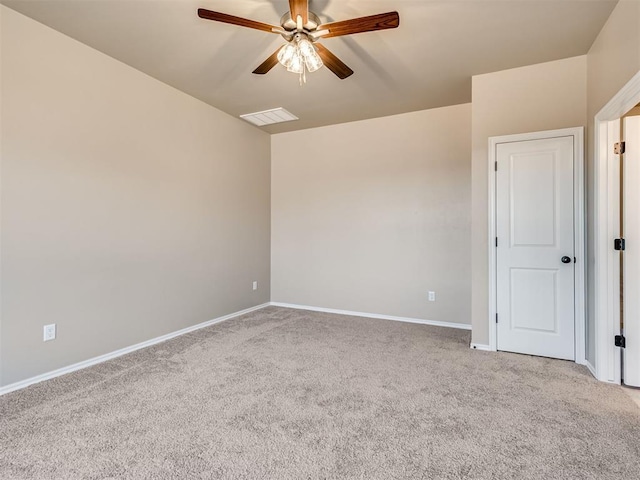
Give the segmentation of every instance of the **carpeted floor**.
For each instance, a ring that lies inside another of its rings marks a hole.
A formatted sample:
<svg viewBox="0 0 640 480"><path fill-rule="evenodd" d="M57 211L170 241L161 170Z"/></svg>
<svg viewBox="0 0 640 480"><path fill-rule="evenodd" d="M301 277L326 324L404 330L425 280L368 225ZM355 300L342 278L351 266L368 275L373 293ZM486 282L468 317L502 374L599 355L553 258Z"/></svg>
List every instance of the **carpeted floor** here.
<svg viewBox="0 0 640 480"><path fill-rule="evenodd" d="M630 479L640 477L640 410L619 387L598 383L583 367L567 362L511 354L471 351L467 331L270 307L82 371L0 397L0 477L4 479L80 479L125 478L174 479L512 479Z"/></svg>

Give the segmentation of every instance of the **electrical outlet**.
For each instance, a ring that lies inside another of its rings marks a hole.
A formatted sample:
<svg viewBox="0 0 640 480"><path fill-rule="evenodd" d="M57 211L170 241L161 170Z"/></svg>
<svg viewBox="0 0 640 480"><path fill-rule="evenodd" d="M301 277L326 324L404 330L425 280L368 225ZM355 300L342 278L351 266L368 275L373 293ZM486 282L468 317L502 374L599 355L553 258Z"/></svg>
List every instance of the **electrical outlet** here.
<svg viewBox="0 0 640 480"><path fill-rule="evenodd" d="M43 331L43 341L50 341L55 339L56 337L56 324L52 324L48 325L45 325Z"/></svg>
<svg viewBox="0 0 640 480"><path fill-rule="evenodd" d="M258 288L258 283L257 281L253 281L253 289L255 292Z"/></svg>
<svg viewBox="0 0 640 480"><path fill-rule="evenodd" d="M434 291L429 291L428 294L428 300L431 302L435 302L436 300L436 295Z"/></svg>

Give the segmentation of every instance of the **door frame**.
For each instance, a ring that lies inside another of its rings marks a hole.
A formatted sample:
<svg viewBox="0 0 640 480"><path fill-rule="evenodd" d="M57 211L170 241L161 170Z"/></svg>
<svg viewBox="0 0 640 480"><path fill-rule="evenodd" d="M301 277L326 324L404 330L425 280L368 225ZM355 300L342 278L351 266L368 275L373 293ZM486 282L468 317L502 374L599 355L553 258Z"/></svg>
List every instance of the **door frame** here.
<svg viewBox="0 0 640 480"><path fill-rule="evenodd" d="M575 305L575 363L586 364L585 352L586 326L585 292L586 254L584 156L584 127L574 127L570 128L510 135L489 137L489 166L489 226L488 231L489 263L489 349L497 352L497 328L495 320L497 312L497 249L495 243L497 226L496 217L497 210L496 193L497 184L495 166L497 159L497 144L572 136L574 147L574 250L577 261L575 265L574 299Z"/></svg>
<svg viewBox="0 0 640 480"><path fill-rule="evenodd" d="M594 315L595 357L592 364L587 364L596 378L601 381L617 384L621 384L621 362L620 347L614 346L614 336L620 334L619 269L619 256L613 247L613 239L619 236L619 200L620 196L619 165L614 159L613 151L609 147L619 139L620 130L615 128L615 122L640 102L640 71L596 114L594 121L594 230L594 248L595 262L593 275L594 281Z"/></svg>

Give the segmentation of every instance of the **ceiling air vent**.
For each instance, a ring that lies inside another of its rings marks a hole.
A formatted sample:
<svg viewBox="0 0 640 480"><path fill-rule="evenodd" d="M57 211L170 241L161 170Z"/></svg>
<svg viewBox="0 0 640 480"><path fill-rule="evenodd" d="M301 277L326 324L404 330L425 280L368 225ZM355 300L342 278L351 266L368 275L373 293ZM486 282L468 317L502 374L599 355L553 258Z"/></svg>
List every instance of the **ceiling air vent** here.
<svg viewBox="0 0 640 480"><path fill-rule="evenodd" d="M298 118L283 108L277 108L248 114L239 115L241 118L259 127L270 125L272 124L298 120Z"/></svg>

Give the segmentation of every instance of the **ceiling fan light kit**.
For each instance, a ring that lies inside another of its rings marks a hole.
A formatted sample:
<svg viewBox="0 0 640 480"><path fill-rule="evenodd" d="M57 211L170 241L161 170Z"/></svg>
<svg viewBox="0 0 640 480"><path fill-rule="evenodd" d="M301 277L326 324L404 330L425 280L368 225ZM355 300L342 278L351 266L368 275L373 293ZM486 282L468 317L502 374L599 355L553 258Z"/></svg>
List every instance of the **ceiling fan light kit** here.
<svg viewBox="0 0 640 480"><path fill-rule="evenodd" d="M277 55L278 62L285 67L289 71L300 75L300 84L306 83L306 71L311 73L316 71L323 66L323 62L312 43L304 33L296 33L291 41L283 46L279 51Z"/></svg>
<svg viewBox="0 0 640 480"><path fill-rule="evenodd" d="M289 0L290 11L284 14L280 21L281 26L275 26L218 12L198 8L198 17L205 19L264 31L281 35L287 42L252 72L263 76L279 63L289 71L298 74L302 85L306 80L306 72L314 72L325 66L341 79L349 78L354 72L325 47L317 42L319 39L394 28L399 27L399 15L396 11L348 20L322 24L318 16L308 10L308 0Z"/></svg>

